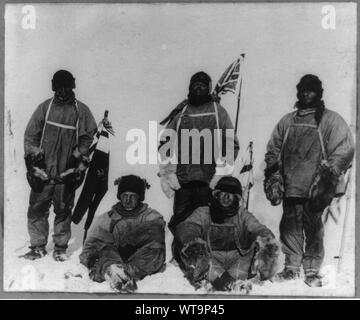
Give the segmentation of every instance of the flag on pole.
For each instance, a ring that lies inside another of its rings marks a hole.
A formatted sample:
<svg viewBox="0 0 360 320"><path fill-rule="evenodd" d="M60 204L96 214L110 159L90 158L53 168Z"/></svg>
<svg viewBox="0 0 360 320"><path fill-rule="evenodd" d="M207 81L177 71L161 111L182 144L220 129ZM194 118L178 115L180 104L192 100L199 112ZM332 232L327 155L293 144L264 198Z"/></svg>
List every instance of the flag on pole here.
<svg viewBox="0 0 360 320"><path fill-rule="evenodd" d="M84 227L84 241L85 241L88 230L93 220L96 211L101 201L108 189L109 154L110 150L109 145L109 133L114 134L111 124L107 119L108 111L105 111L104 119L100 122L96 136L96 140L90 148L90 154L93 153L85 181L83 188L76 205L73 213L72 220L77 225L82 219L88 210L88 214Z"/></svg>
<svg viewBox="0 0 360 320"><path fill-rule="evenodd" d="M245 55L246 54L241 54L239 58L232 62L230 66L227 68L218 81L214 89L212 95L217 96L225 94L228 92L235 93L236 91L237 85L239 81L241 78L241 65L244 59Z"/></svg>
<svg viewBox="0 0 360 320"><path fill-rule="evenodd" d="M251 140L247 148L247 153L245 159L243 160L243 164L241 169L237 176L235 172L233 175L237 177L241 184L243 189L243 200L247 210L249 206L250 190L254 184L253 165L254 160L253 159L253 143Z"/></svg>

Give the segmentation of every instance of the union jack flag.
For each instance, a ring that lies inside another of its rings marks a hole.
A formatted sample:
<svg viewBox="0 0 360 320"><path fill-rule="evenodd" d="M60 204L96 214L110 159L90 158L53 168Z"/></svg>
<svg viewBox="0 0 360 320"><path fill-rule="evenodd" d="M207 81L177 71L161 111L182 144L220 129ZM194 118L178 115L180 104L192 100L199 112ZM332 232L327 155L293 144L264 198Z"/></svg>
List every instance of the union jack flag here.
<svg viewBox="0 0 360 320"><path fill-rule="evenodd" d="M245 54L241 54L240 57L233 62L231 64L225 71L220 78L217 83L214 89L212 94L216 96L222 95L228 92L235 93L238 81L240 77L241 64L245 56Z"/></svg>

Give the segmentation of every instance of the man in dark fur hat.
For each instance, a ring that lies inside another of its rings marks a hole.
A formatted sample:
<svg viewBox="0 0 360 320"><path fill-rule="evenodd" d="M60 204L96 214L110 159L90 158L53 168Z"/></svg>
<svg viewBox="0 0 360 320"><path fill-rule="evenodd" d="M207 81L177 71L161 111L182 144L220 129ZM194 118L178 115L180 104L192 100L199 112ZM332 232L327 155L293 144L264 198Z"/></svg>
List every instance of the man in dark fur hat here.
<svg viewBox="0 0 360 320"><path fill-rule="evenodd" d="M298 100L295 106L297 110L284 116L276 126L268 143L265 158L266 166L264 183L266 195L273 205L278 205L283 199L283 214L280 226L280 238L282 242L285 256L285 269L276 277L281 281L299 278L301 264L303 266L306 284L312 287L321 286L320 268L324 257L322 213L336 194L336 189L340 177L348 168L354 156L354 144L350 128L340 115L326 108L322 98L323 90L321 80L315 75L308 74L303 76L297 86L297 96Z"/></svg>
<svg viewBox="0 0 360 320"><path fill-rule="evenodd" d="M240 205L242 198L242 190L240 182L236 178L227 176L219 180L212 194L210 205L197 208L186 220L178 224L175 231L175 247L178 252L177 257L179 265L190 282L197 288L202 286L209 287L214 290L225 291L237 290L247 292L252 288L246 280L258 276L256 279L261 281L271 279L276 272L278 264L279 248L272 232L258 221L254 216Z"/></svg>
<svg viewBox="0 0 360 320"><path fill-rule="evenodd" d="M120 292L132 292L137 289L136 281L142 279L146 276L161 271L164 266L165 260L165 223L161 214L144 203L145 190L150 187L145 180L133 175L128 175L116 180L118 187L117 197L120 201L113 206L111 210L100 216L90 231L89 235L85 242L83 250L80 256L80 262L90 270L89 276L92 280L98 282L108 281L113 289Z"/></svg>

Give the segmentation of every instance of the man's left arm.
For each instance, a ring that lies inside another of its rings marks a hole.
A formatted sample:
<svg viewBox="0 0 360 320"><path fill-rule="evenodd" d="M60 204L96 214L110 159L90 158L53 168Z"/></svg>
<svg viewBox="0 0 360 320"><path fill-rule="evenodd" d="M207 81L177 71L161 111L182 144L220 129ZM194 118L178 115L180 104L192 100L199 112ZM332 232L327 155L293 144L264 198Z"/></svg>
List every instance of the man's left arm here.
<svg viewBox="0 0 360 320"><path fill-rule="evenodd" d="M269 229L264 225L259 222L257 218L253 216L250 212L244 212L245 224L246 229L251 233L254 239L258 237L271 238L275 238L274 235L270 229Z"/></svg>
<svg viewBox="0 0 360 320"><path fill-rule="evenodd" d="M327 123L329 129L325 131L324 137L324 141L325 147L327 154L327 159L330 166L336 173L338 175L347 170L351 163L353 159L354 155L354 142L352 134L350 128L341 116L337 115L337 116Z"/></svg>
<svg viewBox="0 0 360 320"><path fill-rule="evenodd" d="M79 126L78 146L77 148L81 155L86 156L90 155L89 154L89 149L93 141L95 133L96 133L97 129L97 125L93 115L88 107L84 105L82 105L83 107L81 113L80 111Z"/></svg>

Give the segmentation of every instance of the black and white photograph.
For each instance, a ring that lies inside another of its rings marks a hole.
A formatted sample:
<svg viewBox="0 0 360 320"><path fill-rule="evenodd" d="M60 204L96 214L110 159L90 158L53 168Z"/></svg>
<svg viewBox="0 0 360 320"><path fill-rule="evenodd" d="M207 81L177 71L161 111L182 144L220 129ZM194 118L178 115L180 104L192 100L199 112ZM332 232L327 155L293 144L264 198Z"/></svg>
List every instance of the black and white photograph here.
<svg viewBox="0 0 360 320"><path fill-rule="evenodd" d="M352 2L162 3L9 3L5 5L4 66L4 141L3 290L6 294L27 292L109 294L133 298L140 294L147 295L213 297L311 297L350 298L355 296L355 248L356 104L357 4Z"/></svg>

